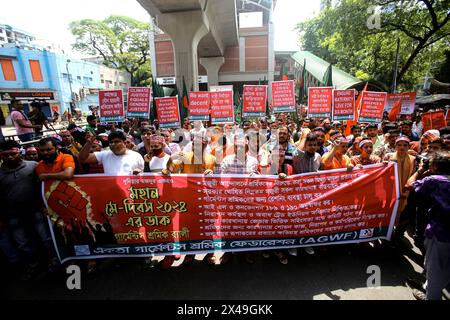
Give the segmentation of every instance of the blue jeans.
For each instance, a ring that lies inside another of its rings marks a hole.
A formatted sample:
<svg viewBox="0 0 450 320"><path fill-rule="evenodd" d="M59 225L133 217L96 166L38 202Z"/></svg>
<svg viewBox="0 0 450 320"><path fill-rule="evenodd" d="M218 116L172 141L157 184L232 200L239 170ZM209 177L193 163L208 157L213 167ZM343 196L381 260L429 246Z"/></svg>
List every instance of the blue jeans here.
<svg viewBox="0 0 450 320"><path fill-rule="evenodd" d="M27 262L35 262L37 259L36 250L33 244L34 239L31 235L36 234L38 239L44 246L49 255L53 255L53 250L51 238L48 226L47 219L43 216L41 212L33 212L35 213L28 214L18 217L12 217L7 220L7 224L11 237L14 241L20 253Z"/></svg>
<svg viewBox="0 0 450 320"><path fill-rule="evenodd" d="M6 228L0 231L0 249L6 257L8 262L11 264L16 264L20 262L20 255L17 249L14 245L12 241L10 232Z"/></svg>

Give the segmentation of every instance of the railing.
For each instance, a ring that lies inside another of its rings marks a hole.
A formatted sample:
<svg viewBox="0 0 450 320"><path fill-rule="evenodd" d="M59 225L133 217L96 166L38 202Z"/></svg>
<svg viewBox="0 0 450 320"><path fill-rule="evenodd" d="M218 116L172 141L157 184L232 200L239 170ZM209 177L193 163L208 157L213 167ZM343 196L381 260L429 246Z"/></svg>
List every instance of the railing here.
<svg viewBox="0 0 450 320"><path fill-rule="evenodd" d="M46 130L41 130L39 139L35 139L25 142L21 142L17 134L13 135L4 135L5 140L14 140L19 142L21 146L25 147L26 146L37 144L42 138L49 136L53 134L59 134L60 131L66 130L70 122L64 121L57 124L61 127L55 128L50 129ZM83 127L87 125L87 122L83 123L77 123L78 126Z"/></svg>

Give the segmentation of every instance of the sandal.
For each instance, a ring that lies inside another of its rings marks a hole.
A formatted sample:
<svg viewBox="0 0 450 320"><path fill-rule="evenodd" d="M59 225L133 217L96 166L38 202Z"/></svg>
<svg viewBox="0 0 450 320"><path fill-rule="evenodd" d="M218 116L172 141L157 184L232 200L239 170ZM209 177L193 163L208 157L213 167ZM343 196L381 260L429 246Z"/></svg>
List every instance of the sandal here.
<svg viewBox="0 0 450 320"><path fill-rule="evenodd" d="M275 254L279 260L280 263L284 265L287 265L288 264L288 260L286 256L281 252L275 252Z"/></svg>

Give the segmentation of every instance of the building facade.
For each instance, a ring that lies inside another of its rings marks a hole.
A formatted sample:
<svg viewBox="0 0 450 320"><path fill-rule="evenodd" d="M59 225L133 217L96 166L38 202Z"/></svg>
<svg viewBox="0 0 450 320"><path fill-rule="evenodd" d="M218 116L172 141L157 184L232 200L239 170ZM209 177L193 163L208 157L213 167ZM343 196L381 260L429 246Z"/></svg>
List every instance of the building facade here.
<svg viewBox="0 0 450 320"><path fill-rule="evenodd" d="M43 110L47 117L51 117L55 111L61 114L72 109L78 109L85 114L90 111L90 106L98 106L98 92L102 89L123 89L125 94L131 83L131 77L128 73L105 67L101 65L83 60L75 59L65 55L47 51L28 50L19 45L11 48L5 47L0 48L0 105L7 120L10 125L9 117L12 99L20 100L24 106L25 113L29 113L29 104L36 100L43 103Z"/></svg>
<svg viewBox="0 0 450 320"><path fill-rule="evenodd" d="M0 23L0 45L6 45L10 44L15 45L19 44L20 45L31 45L34 40L36 39L35 36L30 33L21 30L10 26L9 25Z"/></svg>
<svg viewBox="0 0 450 320"><path fill-rule="evenodd" d="M244 84L267 84L275 79L274 31L272 17L276 1L259 1L260 4L239 0L236 3L236 13L238 17L238 45L226 46L223 56L209 56L198 59L198 81L200 90L208 90L209 85L233 85L234 90L242 93ZM176 74L175 70L174 51L172 40L168 34L164 33L155 26L151 29L154 30L150 36L150 55L152 59L152 71L158 84L170 87L176 87L175 79Z"/></svg>

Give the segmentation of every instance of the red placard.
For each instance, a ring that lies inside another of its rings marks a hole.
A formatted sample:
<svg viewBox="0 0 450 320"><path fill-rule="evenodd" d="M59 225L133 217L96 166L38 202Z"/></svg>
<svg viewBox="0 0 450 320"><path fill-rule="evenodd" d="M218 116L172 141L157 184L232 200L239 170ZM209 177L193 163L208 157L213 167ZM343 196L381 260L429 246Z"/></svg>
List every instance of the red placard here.
<svg viewBox="0 0 450 320"><path fill-rule="evenodd" d="M151 98L151 89L143 87L131 87L128 89L128 93L127 116L130 117L134 117L147 118L149 117Z"/></svg>
<svg viewBox="0 0 450 320"><path fill-rule="evenodd" d="M326 118L331 118L332 106L332 95L333 87L309 87L308 90L308 117L315 118L325 117Z"/></svg>
<svg viewBox="0 0 450 320"><path fill-rule="evenodd" d="M155 98L157 115L160 127L163 128L176 127L180 127L180 117L178 105L178 96L173 97L167 97Z"/></svg>
<svg viewBox="0 0 450 320"><path fill-rule="evenodd" d="M210 92L211 114L211 123L214 124L229 123L233 123L234 121L233 95L233 91L226 90L228 91L220 91Z"/></svg>
<svg viewBox="0 0 450 320"><path fill-rule="evenodd" d="M393 107L397 101L401 98L401 104L402 104L400 113L399 114L409 115L413 113L414 113L415 104L416 98L416 92L405 92L403 93L389 94L388 92L387 97L387 98L384 110L388 112L390 112Z"/></svg>
<svg viewBox="0 0 450 320"><path fill-rule="evenodd" d="M294 88L294 80L288 80L286 81L276 81L272 82L272 103L273 113L293 112L297 111L296 110L296 106Z"/></svg>
<svg viewBox="0 0 450 320"><path fill-rule="evenodd" d="M354 116L355 104L355 99L356 89L350 89L348 90L333 90L333 120L354 120L355 114Z"/></svg>
<svg viewBox="0 0 450 320"><path fill-rule="evenodd" d="M439 111L430 112L426 112L422 114L423 132L426 132L427 130L434 129L438 130L446 126L446 120L445 115L443 110L439 110Z"/></svg>
<svg viewBox="0 0 450 320"><path fill-rule="evenodd" d="M99 100L100 122L124 122L124 111L122 90L99 90Z"/></svg>
<svg viewBox="0 0 450 320"><path fill-rule="evenodd" d="M208 121L210 113L210 93L205 91L199 91L195 92L189 92L189 119L192 120Z"/></svg>
<svg viewBox="0 0 450 320"><path fill-rule="evenodd" d="M387 97L387 93L383 92L376 92L364 91L362 93L361 110L359 114L358 122L375 123L381 123L385 104Z"/></svg>
<svg viewBox="0 0 450 320"><path fill-rule="evenodd" d="M242 112L244 117L266 117L267 90L267 86L263 85L243 85L243 108Z"/></svg>

